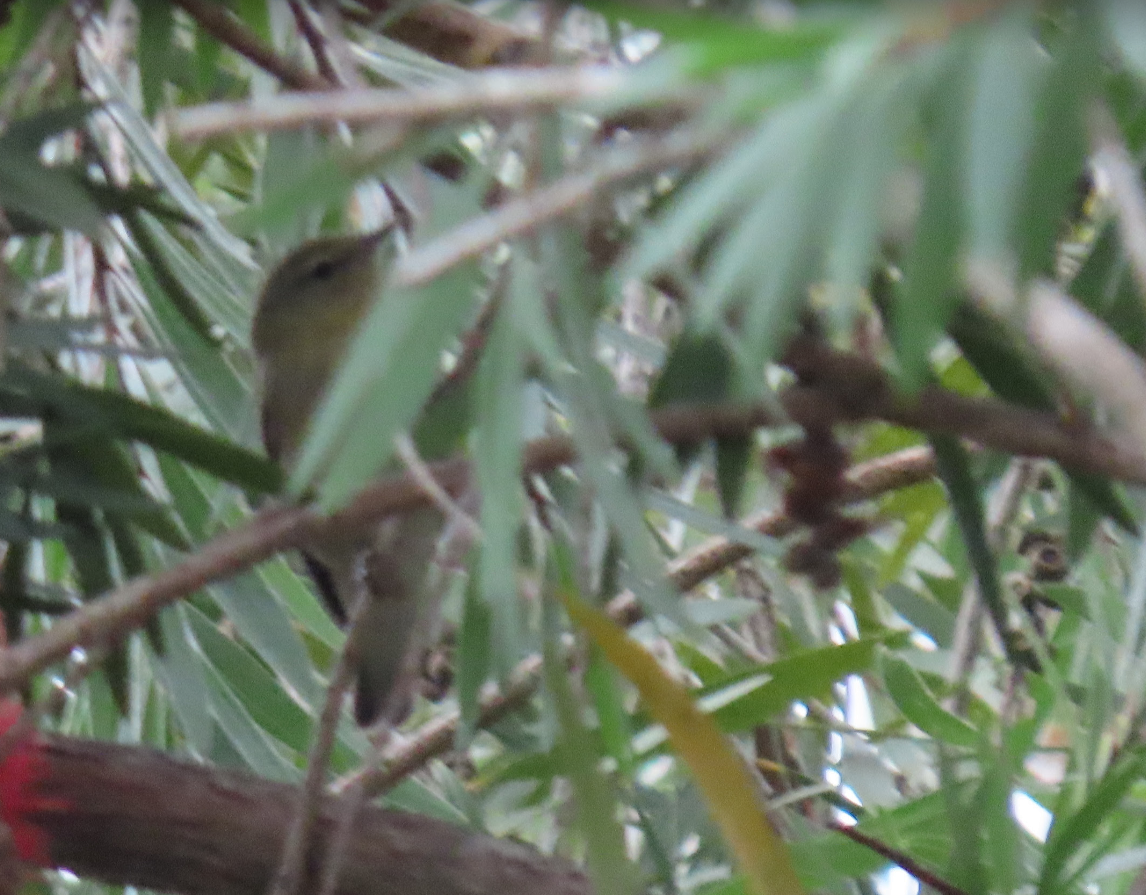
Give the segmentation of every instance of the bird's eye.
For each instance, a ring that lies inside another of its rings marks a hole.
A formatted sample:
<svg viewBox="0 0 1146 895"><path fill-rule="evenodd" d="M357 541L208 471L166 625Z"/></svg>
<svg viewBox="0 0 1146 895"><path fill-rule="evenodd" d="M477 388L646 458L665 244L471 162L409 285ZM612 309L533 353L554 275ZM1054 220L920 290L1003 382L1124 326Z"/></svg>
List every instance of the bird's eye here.
<svg viewBox="0 0 1146 895"><path fill-rule="evenodd" d="M312 278L323 281L328 280L334 275L337 266L331 261L325 260L317 263L311 269L310 274Z"/></svg>

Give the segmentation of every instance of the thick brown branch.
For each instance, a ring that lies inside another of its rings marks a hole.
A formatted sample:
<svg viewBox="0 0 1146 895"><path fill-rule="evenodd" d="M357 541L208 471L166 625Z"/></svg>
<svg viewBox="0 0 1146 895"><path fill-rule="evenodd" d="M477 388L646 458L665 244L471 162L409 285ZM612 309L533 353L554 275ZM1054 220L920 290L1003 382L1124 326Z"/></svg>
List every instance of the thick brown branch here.
<svg viewBox="0 0 1146 895"><path fill-rule="evenodd" d="M827 426L842 422L879 419L926 432L956 435L997 450L1021 456L1048 457L1068 468L1140 484L1146 482L1146 455L1133 441L1119 440L1083 424L1069 424L1052 414L992 399L967 397L938 387L926 387L911 396L896 392L890 379L878 365L858 355L835 351L813 339L798 339L788 351L784 362L799 376L801 383L784 391L782 398L786 410L801 424Z"/></svg>
<svg viewBox="0 0 1146 895"><path fill-rule="evenodd" d="M220 895L261 895L267 890L298 795L297 788L244 774L182 763L149 749L47 735L21 748L34 751L37 780L23 780L21 821L46 832L49 863L86 877L161 890ZM589 883L574 866L511 841L498 839L426 817L364 806L353 831L337 892L347 895L420 895L505 895L530 892L591 895ZM337 817L338 801L324 799L318 823L320 836L328 836Z"/></svg>

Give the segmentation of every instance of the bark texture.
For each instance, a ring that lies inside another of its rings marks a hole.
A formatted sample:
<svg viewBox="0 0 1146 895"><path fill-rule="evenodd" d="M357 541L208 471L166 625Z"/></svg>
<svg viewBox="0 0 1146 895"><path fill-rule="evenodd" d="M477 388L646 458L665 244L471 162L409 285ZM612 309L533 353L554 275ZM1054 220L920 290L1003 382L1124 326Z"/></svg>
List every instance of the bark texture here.
<svg viewBox="0 0 1146 895"><path fill-rule="evenodd" d="M245 774L184 763L144 748L44 735L21 742L0 767L0 778L14 767L35 769L16 781L21 809L16 826L32 825L45 835L50 865L87 877L167 891L237 895L264 894L280 859L282 839L298 800L298 789ZM347 895L454 895L506 895L541 892L557 895L592 895L587 879L567 861L544 856L524 845L487 836L432 818L367 805L356 820L337 892ZM313 879L318 869L318 853L334 823L338 802L328 798L320 815L318 848L313 849L308 869ZM32 749L35 760L11 763Z"/></svg>

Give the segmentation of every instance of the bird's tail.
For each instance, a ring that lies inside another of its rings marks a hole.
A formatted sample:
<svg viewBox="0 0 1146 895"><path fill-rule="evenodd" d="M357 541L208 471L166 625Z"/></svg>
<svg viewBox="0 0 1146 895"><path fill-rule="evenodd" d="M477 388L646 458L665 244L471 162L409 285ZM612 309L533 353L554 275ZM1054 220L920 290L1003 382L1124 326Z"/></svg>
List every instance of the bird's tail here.
<svg viewBox="0 0 1146 895"><path fill-rule="evenodd" d="M396 722L409 711L411 690L417 676L417 660L422 644L418 633L422 614L417 591L398 581L391 581L385 589L371 589L370 598L358 628L359 659L355 697L355 717L360 726L370 726L385 714L391 722ZM372 562L379 558L368 557Z"/></svg>
<svg viewBox="0 0 1146 895"><path fill-rule="evenodd" d="M369 596L357 629L357 653L355 715L359 725L369 726L385 715L394 724L407 713L426 633L436 625L437 600L425 598L427 573L434 556L442 526L441 514L428 509L380 524L369 539L328 538L309 546L304 556L311 576L330 613L341 626L346 625L357 595L364 588Z"/></svg>

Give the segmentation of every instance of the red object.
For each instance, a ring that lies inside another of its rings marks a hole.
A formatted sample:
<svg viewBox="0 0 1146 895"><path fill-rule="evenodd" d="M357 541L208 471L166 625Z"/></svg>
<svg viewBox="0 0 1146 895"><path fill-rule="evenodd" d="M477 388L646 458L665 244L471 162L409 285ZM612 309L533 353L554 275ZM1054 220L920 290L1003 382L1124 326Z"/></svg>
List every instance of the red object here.
<svg viewBox="0 0 1146 895"><path fill-rule="evenodd" d="M15 742L3 741L0 763L0 818L9 829L17 855L22 861L42 867L52 867L47 831L27 818L47 807L66 807L54 803L49 806L37 794L38 785L48 776L48 762L41 752L38 732L30 726ZM1 700L0 705L0 737L4 737L18 721L23 711L21 704L11 700Z"/></svg>

